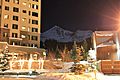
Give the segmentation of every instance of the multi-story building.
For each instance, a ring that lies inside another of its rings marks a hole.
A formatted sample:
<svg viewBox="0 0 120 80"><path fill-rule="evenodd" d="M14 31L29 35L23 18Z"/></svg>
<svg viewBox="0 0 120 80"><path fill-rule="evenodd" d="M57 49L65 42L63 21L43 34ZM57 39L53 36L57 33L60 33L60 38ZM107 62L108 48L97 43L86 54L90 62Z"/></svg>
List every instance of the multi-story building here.
<svg viewBox="0 0 120 80"><path fill-rule="evenodd" d="M0 0L0 41L4 42L8 42L8 44L13 45L27 46L34 47L38 47L39 49L40 45L40 28L41 22L40 24L41 20L40 22L41 16L41 0Z"/></svg>

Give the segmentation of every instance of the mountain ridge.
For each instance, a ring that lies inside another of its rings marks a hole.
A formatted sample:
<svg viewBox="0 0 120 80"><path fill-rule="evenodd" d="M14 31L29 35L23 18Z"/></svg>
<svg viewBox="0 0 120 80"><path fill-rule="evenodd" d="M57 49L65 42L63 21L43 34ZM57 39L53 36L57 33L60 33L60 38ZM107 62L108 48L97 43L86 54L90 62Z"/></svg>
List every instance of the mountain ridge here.
<svg viewBox="0 0 120 80"><path fill-rule="evenodd" d="M55 26L50 29L42 33L41 34L41 41L44 42L47 40L51 39L56 40L59 42L71 42L75 41L80 42L92 36L92 31L88 30L84 31L78 30L75 32L69 31L62 28L58 26Z"/></svg>

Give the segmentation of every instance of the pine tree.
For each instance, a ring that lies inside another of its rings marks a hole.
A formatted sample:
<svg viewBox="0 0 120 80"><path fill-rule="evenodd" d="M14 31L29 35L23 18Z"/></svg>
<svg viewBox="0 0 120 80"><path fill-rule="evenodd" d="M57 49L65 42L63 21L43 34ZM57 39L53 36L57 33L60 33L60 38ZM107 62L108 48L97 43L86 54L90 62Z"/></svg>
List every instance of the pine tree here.
<svg viewBox="0 0 120 80"><path fill-rule="evenodd" d="M83 54L84 61L85 60L87 60L88 54L88 45L86 40L84 40L83 45L81 47Z"/></svg>
<svg viewBox="0 0 120 80"><path fill-rule="evenodd" d="M77 55L77 50L76 52L77 45L75 40L73 46L73 47L71 51L71 57L74 61L76 59Z"/></svg>
<svg viewBox="0 0 120 80"><path fill-rule="evenodd" d="M3 71L8 69L8 54L7 56L8 51L8 47L7 47L1 52L0 61L0 70L2 70Z"/></svg>
<svg viewBox="0 0 120 80"><path fill-rule="evenodd" d="M59 49L57 45L55 57L58 59L59 58L61 58L60 50Z"/></svg>

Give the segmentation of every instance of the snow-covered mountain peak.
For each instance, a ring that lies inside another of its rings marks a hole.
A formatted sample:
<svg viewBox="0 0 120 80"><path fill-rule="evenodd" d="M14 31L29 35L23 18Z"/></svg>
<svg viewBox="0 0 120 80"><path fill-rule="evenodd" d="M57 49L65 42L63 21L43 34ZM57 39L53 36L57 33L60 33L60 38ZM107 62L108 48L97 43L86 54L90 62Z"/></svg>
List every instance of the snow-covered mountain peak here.
<svg viewBox="0 0 120 80"><path fill-rule="evenodd" d="M44 41L49 39L53 39L58 41L59 42L71 42L76 41L80 42L86 39L87 38L91 37L92 33L92 31L82 31L78 30L75 32L74 33L70 31L66 30L65 30L62 28L58 26L55 26L53 27L47 31L41 34L41 40Z"/></svg>

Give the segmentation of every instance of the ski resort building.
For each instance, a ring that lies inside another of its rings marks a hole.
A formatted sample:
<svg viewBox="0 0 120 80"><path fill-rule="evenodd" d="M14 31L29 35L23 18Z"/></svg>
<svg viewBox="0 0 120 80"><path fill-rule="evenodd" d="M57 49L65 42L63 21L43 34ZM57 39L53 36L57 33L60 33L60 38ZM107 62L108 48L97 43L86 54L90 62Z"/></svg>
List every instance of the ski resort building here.
<svg viewBox="0 0 120 80"><path fill-rule="evenodd" d="M39 49L40 45L40 28L41 22L40 24L41 20L40 22L41 16L41 0L0 0L0 41L5 42L6 42L11 45L30 46L28 47L38 47Z"/></svg>
<svg viewBox="0 0 120 80"><path fill-rule="evenodd" d="M67 30L65 30L57 26L54 27L45 32L41 34L41 41L44 42L47 40L56 40L58 42L65 43L69 43L69 42L73 43L75 40L78 44L78 42L81 42L88 39L88 38L92 38L91 41L91 46L89 42L88 46L89 44L89 47L92 47L94 51L94 53L96 53L96 55L95 55L97 60L118 60L120 59L119 44L119 35L117 31L93 31L95 32L89 31L83 31L77 30L76 32L72 32Z"/></svg>
<svg viewBox="0 0 120 80"><path fill-rule="evenodd" d="M37 64L39 64L39 60L41 56L41 53L43 53L44 49L40 49L40 32L41 26L40 28L41 22L41 0L0 0L0 55L2 55L1 57L3 57L3 54L9 55L8 56L9 60L9 64L18 64L18 63L21 64L21 62L18 62L22 60L23 62L27 61L26 62L25 64L29 64L29 60L36 61L37 61ZM8 49L7 51L6 53L6 49ZM31 65L33 64L31 63L30 63ZM13 65L11 67L12 69ZM28 69L28 68L29 67L25 68ZM14 65L16 66L18 65ZM37 69L36 67L35 69Z"/></svg>
<svg viewBox="0 0 120 80"><path fill-rule="evenodd" d="M95 31L93 34L93 41L94 47L96 54L97 61L98 60L119 60L120 59L119 44L119 39L118 32L114 31Z"/></svg>

